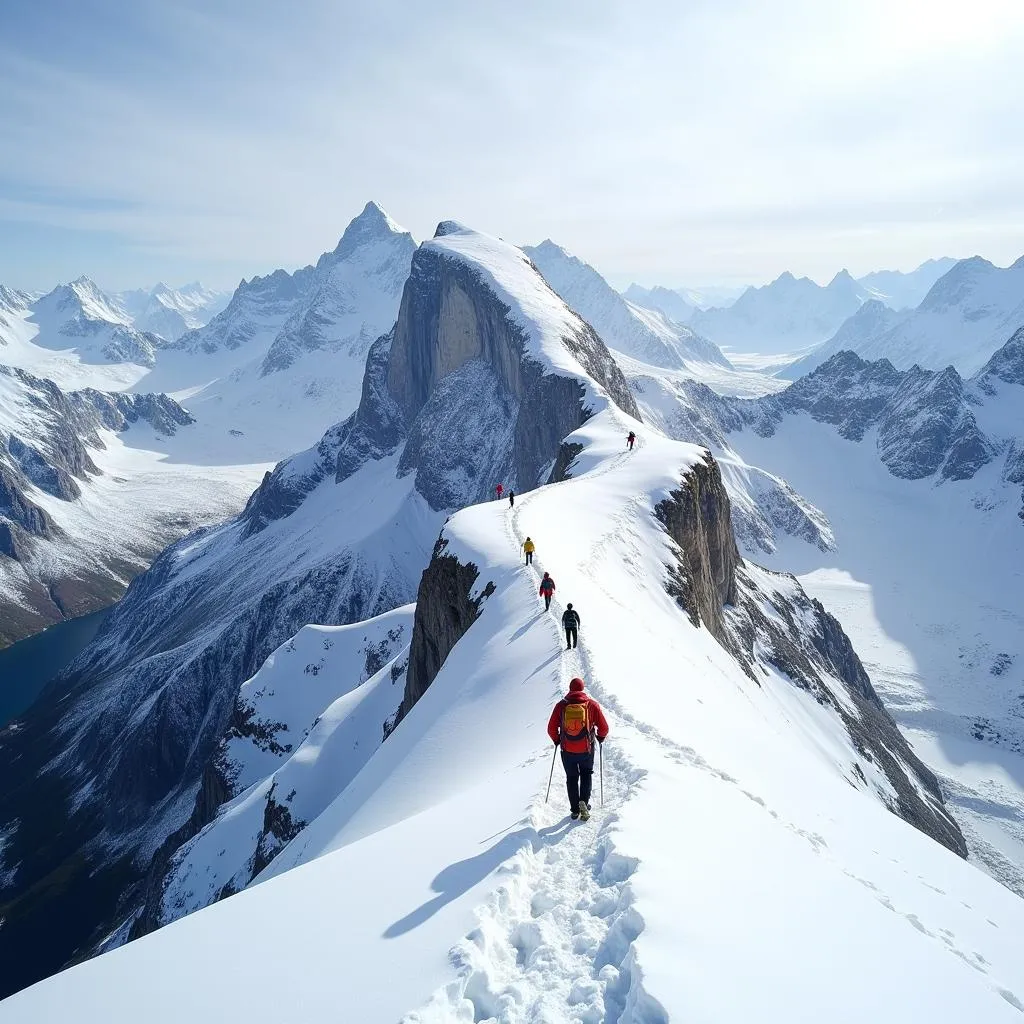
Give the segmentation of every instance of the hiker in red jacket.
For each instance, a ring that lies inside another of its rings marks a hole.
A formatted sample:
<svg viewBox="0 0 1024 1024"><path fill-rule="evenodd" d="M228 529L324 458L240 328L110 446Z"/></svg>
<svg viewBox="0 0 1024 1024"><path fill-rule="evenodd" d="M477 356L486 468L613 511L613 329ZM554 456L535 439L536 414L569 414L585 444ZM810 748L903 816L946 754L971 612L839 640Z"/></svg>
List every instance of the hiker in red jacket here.
<svg viewBox="0 0 1024 1024"><path fill-rule="evenodd" d="M565 697L556 704L548 722L547 731L553 743L561 746L561 756L566 775L566 782L571 818L585 821L589 819L594 759L594 740L602 744L609 733L609 727L600 704L585 692L585 684L581 678L573 678Z"/></svg>
<svg viewBox="0 0 1024 1024"><path fill-rule="evenodd" d="M501 499L503 495L504 491L503 485L499 482L495 487L497 499Z"/></svg>
<svg viewBox="0 0 1024 1024"><path fill-rule="evenodd" d="M544 598L545 604L545 610L549 610L552 597L556 589L554 580L550 576L548 572L545 572L539 588L539 595Z"/></svg>

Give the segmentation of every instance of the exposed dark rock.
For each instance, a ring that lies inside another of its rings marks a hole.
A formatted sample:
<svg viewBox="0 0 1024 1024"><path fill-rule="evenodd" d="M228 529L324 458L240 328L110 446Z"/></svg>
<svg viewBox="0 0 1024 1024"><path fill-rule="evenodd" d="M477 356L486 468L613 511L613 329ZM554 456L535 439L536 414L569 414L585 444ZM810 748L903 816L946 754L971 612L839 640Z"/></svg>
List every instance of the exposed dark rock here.
<svg viewBox="0 0 1024 1024"><path fill-rule="evenodd" d="M724 606L734 603L736 598L735 573L740 560L731 523L730 503L717 465L708 453L703 461L691 467L683 477L681 487L656 506L655 513L679 548L679 563L671 568L669 590L696 626L703 623L718 640L724 643L726 638L722 614Z"/></svg>
<svg viewBox="0 0 1024 1024"><path fill-rule="evenodd" d="M656 507L656 514L680 550L676 564L668 566L666 589L674 596L696 627L703 623L758 684L759 661L767 661L841 718L859 755L879 767L897 797L889 804L895 813L960 856L966 856L966 846L957 824L945 810L936 778L914 754L873 689L869 677L840 624L820 603L809 598L794 578L744 564L739 557L732 528L730 505L716 462L709 455L683 475L682 486ZM864 778L863 768L854 765L854 774ZM836 695L836 686L843 687L844 700ZM764 603L770 604L775 614L766 614Z"/></svg>
<svg viewBox="0 0 1024 1024"><path fill-rule="evenodd" d="M554 483L561 482L571 477L571 469L575 460L583 450L584 445L573 442L563 442L559 447L557 456L548 479L546 483Z"/></svg>
<svg viewBox="0 0 1024 1024"><path fill-rule="evenodd" d="M412 639L403 700L391 729L397 726L428 689L451 651L479 615L483 601L493 593L494 585L489 581L473 598L472 593L479 575L479 568L472 564L462 564L454 556L444 553L448 542L441 536L435 546L432 558L422 576L417 595Z"/></svg>

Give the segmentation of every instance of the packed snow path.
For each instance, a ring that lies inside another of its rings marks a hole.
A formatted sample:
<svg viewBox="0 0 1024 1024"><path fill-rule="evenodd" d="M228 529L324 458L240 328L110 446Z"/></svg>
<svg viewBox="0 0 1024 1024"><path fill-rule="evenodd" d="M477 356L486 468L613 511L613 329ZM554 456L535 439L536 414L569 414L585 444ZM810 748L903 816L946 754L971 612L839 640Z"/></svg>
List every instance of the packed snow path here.
<svg viewBox="0 0 1024 1024"><path fill-rule="evenodd" d="M448 1021L496 1022L500 1024L595 1024L632 1021L653 1024L669 1020L664 1010L643 991L640 976L633 971L632 944L643 928L628 882L638 863L614 850L617 813L643 775L610 740L595 760L591 821L574 821L566 811L565 773L556 754L549 801L538 797L530 813L532 840L498 871L504 879L480 912L480 924L450 954L459 977L433 998L429 1007L406 1016L406 1024ZM575 650L564 649L564 632L560 627L563 604L556 595L546 616L553 641L562 651L560 697L574 676L583 677L595 698L602 692L588 655L584 632ZM523 495L505 517L508 536L519 553L526 536L519 519L535 495ZM536 595L545 564L535 555L532 566L523 566L522 575ZM612 472L624 456L618 457L599 472ZM613 716L612 729L630 728Z"/></svg>

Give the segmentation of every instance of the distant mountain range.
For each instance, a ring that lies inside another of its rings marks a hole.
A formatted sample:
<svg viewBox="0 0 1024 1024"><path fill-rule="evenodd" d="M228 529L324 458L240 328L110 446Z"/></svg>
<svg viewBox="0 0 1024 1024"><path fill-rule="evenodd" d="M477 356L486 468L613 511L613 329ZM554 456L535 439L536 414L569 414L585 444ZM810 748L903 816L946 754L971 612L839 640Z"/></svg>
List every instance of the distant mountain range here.
<svg viewBox="0 0 1024 1024"><path fill-rule="evenodd" d="M790 365L781 375L794 380L815 369L840 351L851 350L867 360L887 359L900 370L916 366L939 370L951 365L967 377L980 369L1011 333L1024 323L1024 256L1006 269L998 267L979 256L959 261L934 283L915 310L894 311L876 300L864 303L822 346Z"/></svg>
<svg viewBox="0 0 1024 1024"><path fill-rule="evenodd" d="M231 293L211 291L197 281L174 290L160 282L150 290L140 289L119 293L114 296L120 305L132 318L135 327L158 335L169 341L175 341L185 333L203 326L226 306L230 300Z"/></svg>
<svg viewBox="0 0 1024 1024"><path fill-rule="evenodd" d="M878 271L856 280L844 269L825 287L805 277L797 278L787 271L769 284L757 288L709 290L699 293L687 289L645 288L633 283L624 294L632 303L657 310L688 325L717 344L734 350L774 354L793 353L824 342L865 302L875 300L894 310L916 306L939 278L956 264L955 260L945 258L928 261L912 272ZM708 302L714 295L719 301Z"/></svg>

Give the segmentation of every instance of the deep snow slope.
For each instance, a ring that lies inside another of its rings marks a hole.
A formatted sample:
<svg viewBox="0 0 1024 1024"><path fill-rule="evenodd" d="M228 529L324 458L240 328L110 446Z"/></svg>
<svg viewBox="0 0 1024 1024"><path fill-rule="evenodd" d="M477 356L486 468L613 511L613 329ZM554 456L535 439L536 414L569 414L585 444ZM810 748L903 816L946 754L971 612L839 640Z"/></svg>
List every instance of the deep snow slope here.
<svg viewBox="0 0 1024 1024"><path fill-rule="evenodd" d="M646 417L679 437L704 439L719 455L737 514L738 531L746 550L768 552L769 563L797 571L806 586L846 625L883 698L926 762L939 771L944 791L966 832L972 857L1018 893L1024 893L1024 737L1021 730L1024 654L1021 643L1024 543L1021 488L1024 483L1024 331L1017 331L976 376L964 382L955 371L897 370L886 361L869 363L843 352L781 394L750 402L726 400L694 385L648 385L637 397ZM805 514L785 505L751 485L770 477L799 500Z"/></svg>
<svg viewBox="0 0 1024 1024"><path fill-rule="evenodd" d="M980 257L959 261L938 279L914 311L883 317L853 317L823 346L792 365L784 374L792 380L814 369L839 351L850 349L869 361L885 358L901 370L916 365L937 371L951 365L966 377L977 372L1012 332L1024 324L1024 256L1006 269L997 267Z"/></svg>
<svg viewBox="0 0 1024 1024"><path fill-rule="evenodd" d="M831 1020L1017 1021L1024 981L1019 952L1024 903L892 812L897 786L940 821L924 770L890 760L888 771L849 734L878 713L840 630L804 599L794 579L739 564L728 554L728 512L700 450L649 433L631 455L621 449L629 419L606 407L566 440L578 451L570 479L531 491L515 505L485 502L450 518L432 562L462 565L479 612L410 710L337 796L276 858L255 887L0 1003L0 1020L47 1021L71 1004L82 1021L134 1021L142 998L151 1021L312 1020L343 1014L357 1021L668 1021ZM569 821L558 778L544 803L551 748L543 732L548 710L573 675L582 674L608 710L612 726L589 825ZM729 599L719 643L708 620L693 620L669 593L681 557L717 556L719 572L693 589ZM582 613L581 647L565 653L556 617L567 599ZM558 580L555 615L544 613L535 594L540 570ZM519 548L527 533L539 543L536 567L523 567ZM272 984L247 985L254 964L270 965ZM705 514L686 515L688 487L705 498ZM680 526L697 531L682 549L672 540Z"/></svg>
<svg viewBox="0 0 1024 1024"><path fill-rule="evenodd" d="M262 467L233 467L223 471L177 463L168 455L195 424L190 414L164 395L106 393L89 390L64 392L52 382L0 364L0 645L11 643L64 618L84 614L111 603L163 547L193 529L237 512ZM168 503L167 494L175 493L177 501Z"/></svg>
<svg viewBox="0 0 1024 1024"><path fill-rule="evenodd" d="M216 756L235 713L237 692L273 651L308 623L341 626L387 612L411 601L441 524L451 511L489 496L497 479L525 492L557 471L563 437L612 404L637 412L626 382L600 337L549 288L521 250L448 222L415 254L394 328L369 349L359 408L311 448L282 462L254 493L241 516L176 543L136 580L92 644L26 719L0 743L0 773L13 782L0 796L6 921L0 932L0 956L10 957L12 988L58 968L77 952L94 948L114 926L141 914L175 850L205 826L233 793ZM63 882L38 899L33 886L56 872ZM60 936L39 929L52 912L64 915Z"/></svg>
<svg viewBox="0 0 1024 1024"><path fill-rule="evenodd" d="M689 326L720 346L741 352L776 353L792 353L826 341L849 316L853 315L870 294L844 270L839 272L827 286L820 286L806 277L797 279L788 271L766 286L749 288L727 308L712 308L696 312L689 320Z"/></svg>
<svg viewBox="0 0 1024 1024"><path fill-rule="evenodd" d="M595 269L548 239L537 246L523 248L550 285L566 302L592 325L611 348L626 355L663 368L679 368L689 363L709 363L729 368L730 364L718 347L658 310L634 304L614 290Z"/></svg>

